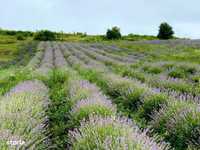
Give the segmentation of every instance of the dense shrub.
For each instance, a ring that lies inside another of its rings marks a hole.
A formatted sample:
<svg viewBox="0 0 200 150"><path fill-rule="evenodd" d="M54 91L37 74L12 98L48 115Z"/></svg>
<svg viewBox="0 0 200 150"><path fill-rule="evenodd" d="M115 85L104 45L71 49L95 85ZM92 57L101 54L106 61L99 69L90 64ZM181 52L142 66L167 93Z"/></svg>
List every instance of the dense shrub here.
<svg viewBox="0 0 200 150"><path fill-rule="evenodd" d="M159 29L158 38L161 39L169 39L173 38L173 36L174 32L172 28L168 23L164 22L165 23L161 23L160 27L159 25Z"/></svg>
<svg viewBox="0 0 200 150"><path fill-rule="evenodd" d="M197 71L197 66L193 66L192 64L188 65L190 64L183 64L177 67L183 70L188 74L195 74Z"/></svg>
<svg viewBox="0 0 200 150"><path fill-rule="evenodd" d="M143 82L147 81L146 80L145 75L142 73L133 69L124 69L122 73L122 76L125 77L126 77L126 76L135 78Z"/></svg>
<svg viewBox="0 0 200 150"><path fill-rule="evenodd" d="M147 65L143 67L143 70L148 73L157 74L161 73L163 70L161 67L155 66L151 66Z"/></svg>
<svg viewBox="0 0 200 150"><path fill-rule="evenodd" d="M164 136L164 138L168 140L172 145L174 147L178 150L182 150L186 149L190 146L191 147L195 147L199 150L199 142L198 138L200 134L200 114L198 110L198 106L196 106L196 104L190 102L178 101L180 102L174 101L167 107L163 107L160 111L155 113L154 120L151 124L155 131L159 133Z"/></svg>
<svg viewBox="0 0 200 150"><path fill-rule="evenodd" d="M200 76L198 75L196 75L192 77L191 80L196 83L199 83L200 81Z"/></svg>
<svg viewBox="0 0 200 150"><path fill-rule="evenodd" d="M16 36L17 40L24 40L26 39L22 36L24 35L19 34Z"/></svg>
<svg viewBox="0 0 200 150"><path fill-rule="evenodd" d="M166 95L158 93L157 94L153 93L149 94L144 95L143 99L143 103L139 109L138 112L139 117L144 118L148 121L152 120L151 119L152 114L156 111L160 110L162 106L167 105L167 103L168 97Z"/></svg>
<svg viewBox="0 0 200 150"><path fill-rule="evenodd" d="M108 29L106 35L107 39L120 39L121 37L120 28L116 27L111 28L113 29Z"/></svg>
<svg viewBox="0 0 200 150"><path fill-rule="evenodd" d="M171 70L168 74L170 77L177 78L184 78L186 75L186 73L184 72L185 71L179 68L175 68Z"/></svg>
<svg viewBox="0 0 200 150"><path fill-rule="evenodd" d="M52 32L47 30L42 30L40 31L35 33L34 38L34 40L45 41L52 41L56 40L56 36L55 33Z"/></svg>

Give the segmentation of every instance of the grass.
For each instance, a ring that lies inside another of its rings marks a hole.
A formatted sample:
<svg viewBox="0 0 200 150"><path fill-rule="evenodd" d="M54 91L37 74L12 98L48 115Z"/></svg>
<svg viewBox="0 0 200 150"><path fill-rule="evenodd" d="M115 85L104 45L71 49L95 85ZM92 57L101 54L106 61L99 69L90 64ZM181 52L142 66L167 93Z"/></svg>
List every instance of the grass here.
<svg viewBox="0 0 200 150"><path fill-rule="evenodd" d="M13 36L4 35L0 35L0 61L1 61L5 62L10 61L15 58L15 54L17 53L17 49L18 45L22 42L17 41L15 37Z"/></svg>
<svg viewBox="0 0 200 150"><path fill-rule="evenodd" d="M5 77L15 73L18 69L21 70L19 68L11 67L10 68L2 69L0 71L0 79L4 78Z"/></svg>
<svg viewBox="0 0 200 150"><path fill-rule="evenodd" d="M20 64L21 65L25 65L31 58L35 52L34 50L36 49L37 42L33 42L28 39L23 41L21 41L17 40L15 36L0 35L0 61L1 63L0 67L7 67L16 65Z"/></svg>
<svg viewBox="0 0 200 150"><path fill-rule="evenodd" d="M10 89L10 88L14 86L20 82L27 80L33 79L32 78L32 76L30 72L25 70L23 71L19 70L21 71L18 71L12 74L12 73L7 76L4 78L0 79L0 95L2 95L9 91Z"/></svg>
<svg viewBox="0 0 200 150"><path fill-rule="evenodd" d="M55 70L51 72L47 81L45 81L49 88L50 89L49 94L50 99L50 103L47 110L47 115L49 119L48 125L49 123L49 125L47 130L51 133L50 140L50 146L53 146L55 150L56 149L63 149L67 144L67 135L66 128L67 128L66 124L68 121L68 113L70 108L70 104L68 98L68 94L67 90L68 84L68 74L65 72L57 70Z"/></svg>
<svg viewBox="0 0 200 150"><path fill-rule="evenodd" d="M20 51L21 53L20 55L16 55L18 56L10 62L5 63L0 65L0 96L6 93L10 88L14 86L20 82L27 80L33 79L33 70L30 70L26 68L23 67L28 64L29 61L33 56L37 49L36 50L37 43L28 43L22 46Z"/></svg>
<svg viewBox="0 0 200 150"><path fill-rule="evenodd" d="M150 44L138 43L134 43L123 41L115 41L111 42L107 42L107 44L111 44L119 46L119 47L123 50L115 52L115 51L112 52L117 54L122 53L123 55L127 55L129 53L138 53L147 55L149 57L146 57L144 61L170 61L196 63L200 63L199 59L200 55L200 47L199 47L195 45L173 44L175 45L167 44Z"/></svg>
<svg viewBox="0 0 200 150"><path fill-rule="evenodd" d="M5 63L6 62L13 60L15 57L17 52L17 48L19 44L20 43L15 43L13 44L0 44L0 61Z"/></svg>

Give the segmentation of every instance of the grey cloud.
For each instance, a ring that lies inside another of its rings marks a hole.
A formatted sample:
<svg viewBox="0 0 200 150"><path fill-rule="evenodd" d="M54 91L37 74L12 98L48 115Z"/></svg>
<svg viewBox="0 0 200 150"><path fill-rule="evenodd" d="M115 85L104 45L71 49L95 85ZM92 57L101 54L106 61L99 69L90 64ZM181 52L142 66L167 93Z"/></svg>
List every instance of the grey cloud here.
<svg viewBox="0 0 200 150"><path fill-rule="evenodd" d="M175 31L178 36L185 36L195 38L200 38L199 26L200 24L200 11L199 6L200 2L197 0L192 0L188 1L184 0L131 0L94 0L43 0L9 0L5 1L1 0L0 11L0 27L3 27L15 29L25 29L33 30L45 28L58 31L63 30L67 32L80 31L92 34L103 34L107 28L116 25L120 26L123 33L126 34L131 32L141 34L157 34L159 24L163 21L167 21L173 26Z"/></svg>

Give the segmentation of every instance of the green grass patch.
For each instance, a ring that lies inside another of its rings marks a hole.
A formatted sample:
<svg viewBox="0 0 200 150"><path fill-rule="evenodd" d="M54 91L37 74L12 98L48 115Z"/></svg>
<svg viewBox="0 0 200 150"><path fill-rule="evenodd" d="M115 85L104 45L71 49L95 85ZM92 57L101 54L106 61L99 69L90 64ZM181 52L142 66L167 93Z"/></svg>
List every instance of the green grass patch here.
<svg viewBox="0 0 200 150"><path fill-rule="evenodd" d="M25 61L27 63L33 55L35 51L37 44L37 42L33 42L27 39L28 40L22 41L16 40L16 37L14 36L0 35L0 69L2 66L5 67L18 64L22 64L22 61L25 65Z"/></svg>
<svg viewBox="0 0 200 150"><path fill-rule="evenodd" d="M50 142L54 149L64 149L66 146L67 142L67 138L68 138L66 129L67 127L67 123L69 119L69 115L68 115L70 107L68 97L67 99L68 93L68 75L66 72L58 70L53 70L51 74L50 72L49 78L46 82L48 86L50 89L49 93L50 97L50 103L48 107L47 114L47 115L49 119L49 123L48 130L51 135L50 138Z"/></svg>
<svg viewBox="0 0 200 150"><path fill-rule="evenodd" d="M11 74L10 74L5 78L0 79L0 96L6 93L7 92L14 86L20 82L27 80L33 79L33 78L32 74L29 71L23 70L19 71L15 72L17 73Z"/></svg>

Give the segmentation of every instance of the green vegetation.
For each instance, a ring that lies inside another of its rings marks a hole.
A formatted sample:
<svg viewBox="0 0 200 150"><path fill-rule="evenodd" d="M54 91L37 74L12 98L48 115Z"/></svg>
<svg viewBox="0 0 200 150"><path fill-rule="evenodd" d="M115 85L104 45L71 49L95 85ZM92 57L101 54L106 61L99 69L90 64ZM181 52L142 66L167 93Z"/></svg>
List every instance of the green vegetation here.
<svg viewBox="0 0 200 150"><path fill-rule="evenodd" d="M48 95L47 97L48 90L45 85L41 82L37 80L33 80L29 81L25 81L20 83L16 86L12 88L9 93L1 98L0 105L0 113L1 117L0 118L1 122L0 131L1 137L0 141L0 145L1 149L17 149L20 144L22 149L34 149L35 146L39 149L44 149L44 141L45 137L44 130L43 125L44 127L45 115L44 117L45 108L43 104L48 100ZM16 146L15 142L19 142Z"/></svg>
<svg viewBox="0 0 200 150"><path fill-rule="evenodd" d="M23 35L19 34L17 36L17 40L25 40L25 37Z"/></svg>
<svg viewBox="0 0 200 150"><path fill-rule="evenodd" d="M68 92L67 93L68 83L68 74L65 72L58 70L54 70L48 75L50 76L46 82L50 90L49 93L50 101L49 108L47 111L47 115L49 118L49 123L48 121L49 126L48 127L48 131L51 133L50 140L51 145L55 145L56 147L56 149L63 149L66 145L67 138L66 129L67 126L66 125L68 121L68 115L70 107L70 104L67 96Z"/></svg>
<svg viewBox="0 0 200 150"><path fill-rule="evenodd" d="M200 149L199 134L200 136L200 114L199 110L200 92L200 69L199 65L200 61L200 46L192 41L176 39L170 40L134 41L140 39L157 39L156 37L150 36L139 36L131 34L127 36L123 36L116 41L114 37L109 39L105 36L93 36L82 33L67 34L62 32L41 31L37 33L22 31L7 31L1 30L0 35L3 39L0 39L0 59L0 119L1 123L0 128L0 149L37 149L41 150L46 149L72 149L76 150L85 149L119 149L154 150L152 149L163 150L173 149L178 150L187 150ZM11 142L15 138L19 143L15 145ZM38 36L38 41L42 40L42 42L33 41Z"/></svg>
<svg viewBox="0 0 200 150"><path fill-rule="evenodd" d="M155 90L153 85L153 87L148 87L148 76L144 76L145 81L142 85L137 79L129 79L116 75L116 73L122 75L118 71L127 67L123 67L124 64L116 59L118 57L110 57L111 55L100 54L97 49L92 51L89 50L89 46L72 44L75 49L69 49L64 51L67 59L70 64L86 79L97 84L108 95L113 99L113 102L117 104L118 111L120 111L124 114L137 120L140 127L146 128L150 125L154 131L156 133L163 137L165 141L170 142L172 146L176 149L198 148L198 140L194 137L198 137L199 132L192 132L198 130L200 125L198 107L196 103L198 96L195 98L189 94L196 90L192 87L182 87L181 82L175 80L178 79L172 79L173 86L179 86L185 90L188 88L188 95L184 92L176 94L178 88L168 93L163 85L159 85ZM163 118L169 109L170 111L170 115L162 125L162 123L158 123L159 128L162 128L162 132L156 129L156 126L152 126L155 122ZM185 67L185 71L189 73L195 73L198 69L194 69L194 66L186 65L189 67ZM115 66L116 72L112 72L110 72L110 66ZM158 65L163 65L169 68L172 64L162 63ZM182 64L177 63L173 65L181 68ZM175 105L179 107L176 107L181 109L176 109L173 106ZM105 45L102 49L106 49ZM168 78L164 80L168 82ZM110 51L105 52L110 54ZM132 67L138 67L138 65L134 66ZM152 83L157 82L154 80ZM174 130L173 126L177 129ZM182 105L187 107L181 107ZM198 90L196 94L198 95Z"/></svg>
<svg viewBox="0 0 200 150"><path fill-rule="evenodd" d="M17 48L20 42L17 41L15 37L6 35L0 35L0 61L2 62L6 62L11 60L16 56L14 56L17 52Z"/></svg>
<svg viewBox="0 0 200 150"><path fill-rule="evenodd" d="M173 36L174 32L172 28L168 23L164 22L165 23L161 23L160 27L159 25L159 29L158 38L161 39L169 39L173 38Z"/></svg>
<svg viewBox="0 0 200 150"><path fill-rule="evenodd" d="M26 37L33 36L33 32L29 31L23 31L9 30L1 29L0 27L0 35L5 35L12 36L23 35L21 36Z"/></svg>
<svg viewBox="0 0 200 150"><path fill-rule="evenodd" d="M155 36L143 35L130 34L126 35L121 35L120 31L118 27L113 27L113 28L108 30L108 35L89 35L86 33L79 32L69 33L64 33L63 31L59 32L55 32L46 30L36 31L38 32L22 31L7 30L1 29L0 32L0 36L2 36L1 40L8 40L5 42L11 42L11 43L17 40L19 41L30 40L35 39L40 41L43 40L45 41L50 40L62 41L85 42L97 42L108 41L108 39L112 39L112 40L116 39L124 41L131 41L148 40L152 40L159 39Z"/></svg>
<svg viewBox="0 0 200 150"><path fill-rule="evenodd" d="M108 29L106 35L107 39L112 40L116 39L120 39L121 37L120 28L116 27L111 28L113 29Z"/></svg>
<svg viewBox="0 0 200 150"><path fill-rule="evenodd" d="M155 36L147 35L145 35L131 34L133 33L123 36L122 37L123 40L132 41L149 40L157 40L159 39Z"/></svg>
<svg viewBox="0 0 200 150"><path fill-rule="evenodd" d="M0 96L4 94L10 90L10 88L14 86L20 82L27 80L30 80L32 78L30 72L26 71L23 71L20 70L16 71L11 71L11 74L10 71L6 77L5 75L1 78L0 79Z"/></svg>
<svg viewBox="0 0 200 150"><path fill-rule="evenodd" d="M17 37L8 35L0 35L0 68L4 67L3 68L15 65L26 65L32 57L36 51L37 42L30 41L29 39L25 40L26 41L18 40Z"/></svg>
<svg viewBox="0 0 200 150"><path fill-rule="evenodd" d="M36 32L34 35L34 40L45 41L55 41L56 39L55 33L52 32L47 30L43 30Z"/></svg>

